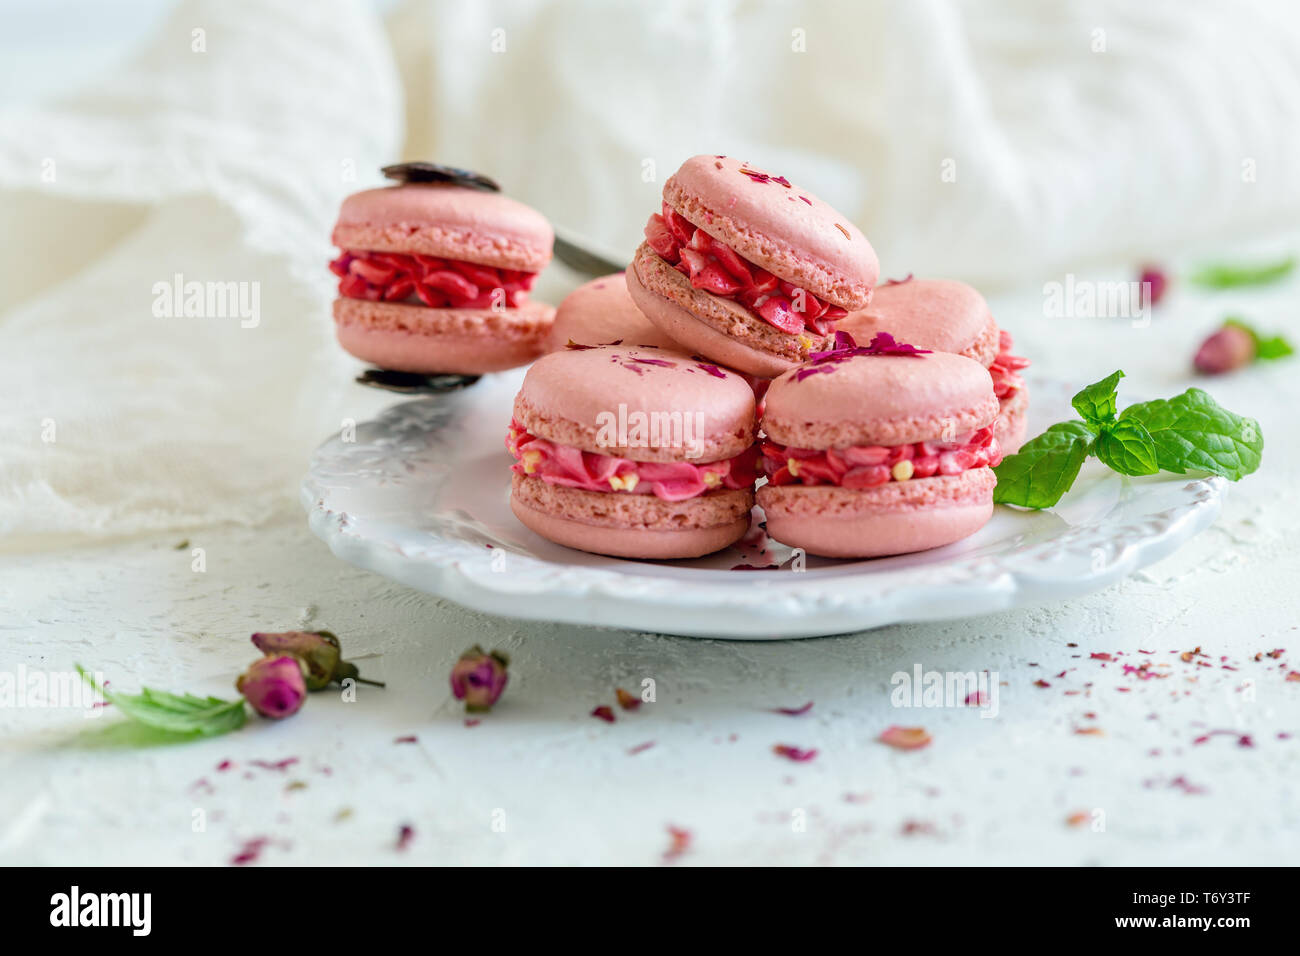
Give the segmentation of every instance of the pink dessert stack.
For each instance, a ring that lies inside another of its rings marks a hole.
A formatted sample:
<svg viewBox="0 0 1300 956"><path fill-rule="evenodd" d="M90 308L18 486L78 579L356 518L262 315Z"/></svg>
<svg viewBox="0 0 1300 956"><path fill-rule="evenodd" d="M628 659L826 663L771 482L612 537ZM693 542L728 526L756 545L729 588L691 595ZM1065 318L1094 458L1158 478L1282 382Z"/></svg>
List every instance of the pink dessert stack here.
<svg viewBox="0 0 1300 956"><path fill-rule="evenodd" d="M993 515L994 468L1025 441L1028 395L1020 372L1026 365L976 289L952 280L906 278L880 283L877 256L862 231L812 192L750 163L718 154L689 158L668 180L627 270L589 281L552 310L526 299L534 275L549 259L553 233L539 214L502 196L452 184L391 187L348 198L336 229L339 339L351 352L389 369L480 374L532 361L516 399L505 445L513 459L510 507L524 527L557 545L601 554L648 560L695 558L730 547L762 526L773 540L827 558L875 558L951 545L977 532Z"/></svg>

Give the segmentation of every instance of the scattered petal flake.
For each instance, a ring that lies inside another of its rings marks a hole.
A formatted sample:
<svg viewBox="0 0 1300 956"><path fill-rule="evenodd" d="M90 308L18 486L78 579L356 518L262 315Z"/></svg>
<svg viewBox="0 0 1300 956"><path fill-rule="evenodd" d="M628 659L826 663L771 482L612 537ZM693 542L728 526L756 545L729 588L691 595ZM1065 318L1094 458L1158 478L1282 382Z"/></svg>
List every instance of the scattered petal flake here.
<svg viewBox="0 0 1300 956"><path fill-rule="evenodd" d="M777 707L772 712L788 716L801 716L810 712L814 705L814 701L809 701L799 708Z"/></svg>
<svg viewBox="0 0 1300 956"><path fill-rule="evenodd" d="M663 856L664 862L669 863L675 862L689 850L693 840L693 836L690 830L672 825L668 825L667 830L670 840L669 846Z"/></svg>
<svg viewBox="0 0 1300 956"><path fill-rule="evenodd" d="M1287 675L1286 680L1289 682L1300 682L1300 671L1290 671Z"/></svg>
<svg viewBox="0 0 1300 956"><path fill-rule="evenodd" d="M480 718L467 718L463 721L465 727L470 728L480 725L482 722Z"/></svg>
<svg viewBox="0 0 1300 956"><path fill-rule="evenodd" d="M299 757L290 757L281 760L273 762L262 760L256 760L250 761L250 765L263 769L278 771L282 772L299 762Z"/></svg>
<svg viewBox="0 0 1300 956"><path fill-rule="evenodd" d="M1243 734L1236 731L1226 730L1212 730L1192 740L1194 745L1199 745L1207 743L1212 737L1224 735L1234 737L1236 737L1238 746L1245 748L1250 748L1254 746L1254 742L1252 736L1248 734Z"/></svg>
<svg viewBox="0 0 1300 956"><path fill-rule="evenodd" d="M1034 686L1041 688L1050 688L1051 684L1045 680L1039 679L1034 682Z"/></svg>
<svg viewBox="0 0 1300 956"><path fill-rule="evenodd" d="M1110 653L1102 652L1095 652L1090 654L1091 659L1099 660L1108 662L1114 660L1114 658Z"/></svg>
<svg viewBox="0 0 1300 956"><path fill-rule="evenodd" d="M1087 812L1079 811L1069 815L1066 819L1067 825L1073 827L1081 826L1089 821L1090 816Z"/></svg>
<svg viewBox="0 0 1300 956"><path fill-rule="evenodd" d="M237 866L250 864L257 861L265 847L269 845L271 841L269 837L256 837L245 842L231 859L230 863Z"/></svg>
<svg viewBox="0 0 1300 956"><path fill-rule="evenodd" d="M828 350L810 353L808 363L796 372L796 381L801 381L810 375L832 372L833 366L858 356L913 355L931 354L932 350L920 349L910 344L899 342L888 332L876 332L868 346L858 346L851 334L842 329L835 332L833 347Z"/></svg>
<svg viewBox="0 0 1300 956"><path fill-rule="evenodd" d="M394 739L394 743L399 744L412 744L418 742L418 738L415 734L400 736Z"/></svg>
<svg viewBox="0 0 1300 956"><path fill-rule="evenodd" d="M696 364L696 367L705 371L709 374L714 377L725 379L728 376L716 365L702 362Z"/></svg>
<svg viewBox="0 0 1300 956"><path fill-rule="evenodd" d="M1073 732L1077 735L1094 736L1105 736L1104 732L1101 728L1095 727L1082 727L1080 728L1075 728Z"/></svg>
<svg viewBox="0 0 1300 956"><path fill-rule="evenodd" d="M913 281L914 277L913 273L909 272L903 279L887 279L882 285L882 287L887 287L901 285Z"/></svg>
<svg viewBox="0 0 1300 956"><path fill-rule="evenodd" d="M772 747L774 753L779 756L783 757L794 762L807 762L812 760L817 756L819 751L815 748L811 749L801 749L791 745L777 744Z"/></svg>
<svg viewBox="0 0 1300 956"><path fill-rule="evenodd" d="M932 822L916 820L906 820L901 827L901 833L906 836L923 835L927 835L932 836L937 834L937 828Z"/></svg>
<svg viewBox="0 0 1300 956"><path fill-rule="evenodd" d="M977 690L968 694L964 701L967 706L983 707L987 705L989 701L988 695L981 691Z"/></svg>
<svg viewBox="0 0 1300 956"><path fill-rule="evenodd" d="M630 693L619 687L615 692L618 703L622 709L630 711L637 710L643 701L638 697Z"/></svg>
<svg viewBox="0 0 1300 956"><path fill-rule="evenodd" d="M879 742L883 743L900 750L915 750L928 746L932 741L932 737L924 727L904 727L893 725L882 732L878 738Z"/></svg>
<svg viewBox="0 0 1300 956"><path fill-rule="evenodd" d="M407 849L415 837L415 831L413 826L409 824L402 824L399 828L397 840L395 846L396 851L403 851Z"/></svg>
<svg viewBox="0 0 1300 956"><path fill-rule="evenodd" d="M628 749L627 751L628 755L636 755L644 752L654 747L655 745L655 741L647 741Z"/></svg>
<svg viewBox="0 0 1300 956"><path fill-rule="evenodd" d="M608 723L613 723L616 719L612 708L607 705L599 705L590 712L590 716L595 717Z"/></svg>

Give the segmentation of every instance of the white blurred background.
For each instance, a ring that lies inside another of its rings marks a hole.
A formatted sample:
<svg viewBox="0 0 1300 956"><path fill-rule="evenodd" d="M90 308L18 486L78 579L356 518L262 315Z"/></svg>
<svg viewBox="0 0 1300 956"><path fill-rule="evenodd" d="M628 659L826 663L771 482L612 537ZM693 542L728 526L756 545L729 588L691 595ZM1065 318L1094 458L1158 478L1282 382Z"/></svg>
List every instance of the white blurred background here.
<svg viewBox="0 0 1300 956"><path fill-rule="evenodd" d="M1037 2L1018 0L871 2L438 2L175 0L55 0L0 5L0 225L8 254L0 259L0 548L230 521L251 524L290 514L308 450L349 416L361 421L386 399L349 385L355 365L332 344L328 232L342 196L379 181L377 167L396 159L432 159L486 171L567 231L620 259L629 256L665 179L684 157L704 151L741 155L814 190L858 222L877 248L885 275L955 276L976 283L1005 311L1012 295L1073 273L1131 280L1141 262L1245 257L1289 248L1300 210L1300 7L1290 2ZM1046 326L1040 308L999 316L1043 368L1098 378L1113 369L1107 338L1163 391L1187 370L1158 364L1171 347L1188 351L1215 309L1198 300L1180 306L1201 325L1140 336L1126 326ZM258 282L261 299L257 328L222 319L159 318L150 312L153 285L181 273L188 279ZM542 297L559 297L576 278L555 267L539 284Z"/></svg>

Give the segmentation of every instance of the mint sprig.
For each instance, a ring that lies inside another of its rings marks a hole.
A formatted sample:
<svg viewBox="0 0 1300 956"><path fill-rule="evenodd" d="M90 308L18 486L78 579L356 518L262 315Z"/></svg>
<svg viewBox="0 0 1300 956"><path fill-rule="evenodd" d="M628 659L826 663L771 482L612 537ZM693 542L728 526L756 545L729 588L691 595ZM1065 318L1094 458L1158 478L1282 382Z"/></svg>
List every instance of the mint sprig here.
<svg viewBox="0 0 1300 956"><path fill-rule="evenodd" d="M1262 265L1217 264L1203 266L1188 277L1195 284L1211 288L1222 289L1271 283L1287 276L1294 268L1296 260L1293 255L1284 259Z"/></svg>
<svg viewBox="0 0 1300 956"><path fill-rule="evenodd" d="M1283 358L1294 354L1294 349L1288 341L1282 336L1267 336L1260 333L1246 322L1236 317L1230 317L1224 320L1224 325L1238 328L1246 332L1251 338L1255 345L1255 360L1273 360Z"/></svg>
<svg viewBox="0 0 1300 956"><path fill-rule="evenodd" d="M1223 409L1203 390L1192 388L1175 398L1134 404L1117 414L1116 386L1125 373L1118 371L1078 392L1071 402L1082 419L1058 423L1007 457L994 469L998 480L994 492L994 502L1036 509L1054 506L1074 482L1085 459L1091 454L1117 473L1132 476L1152 475L1162 470L1178 474L1197 472L1219 475L1235 481L1259 468L1264 440L1257 422Z"/></svg>
<svg viewBox="0 0 1300 956"><path fill-rule="evenodd" d="M111 692L101 687L87 671L78 664L77 671L102 697L131 719L153 728L178 735L199 736L215 736L236 730L243 726L247 718L243 699L229 701L213 697L199 697L188 694L179 695L143 688L138 695Z"/></svg>

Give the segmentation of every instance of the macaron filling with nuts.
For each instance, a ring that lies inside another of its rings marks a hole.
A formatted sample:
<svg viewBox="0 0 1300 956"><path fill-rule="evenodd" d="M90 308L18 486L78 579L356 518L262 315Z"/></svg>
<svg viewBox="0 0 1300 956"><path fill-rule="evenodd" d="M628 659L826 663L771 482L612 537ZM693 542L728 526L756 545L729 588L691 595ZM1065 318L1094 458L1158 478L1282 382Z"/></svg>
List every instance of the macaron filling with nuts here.
<svg viewBox="0 0 1300 956"><path fill-rule="evenodd" d="M949 544L976 532L993 513L994 467L1002 458L993 427L1000 409L988 371L977 362L956 354L920 351L880 334L869 347L857 347L841 332L847 347L822 354L811 363L776 378L766 393L762 421L764 471L769 481L756 492L772 539L814 554L836 558L873 557L906 553Z"/></svg>

